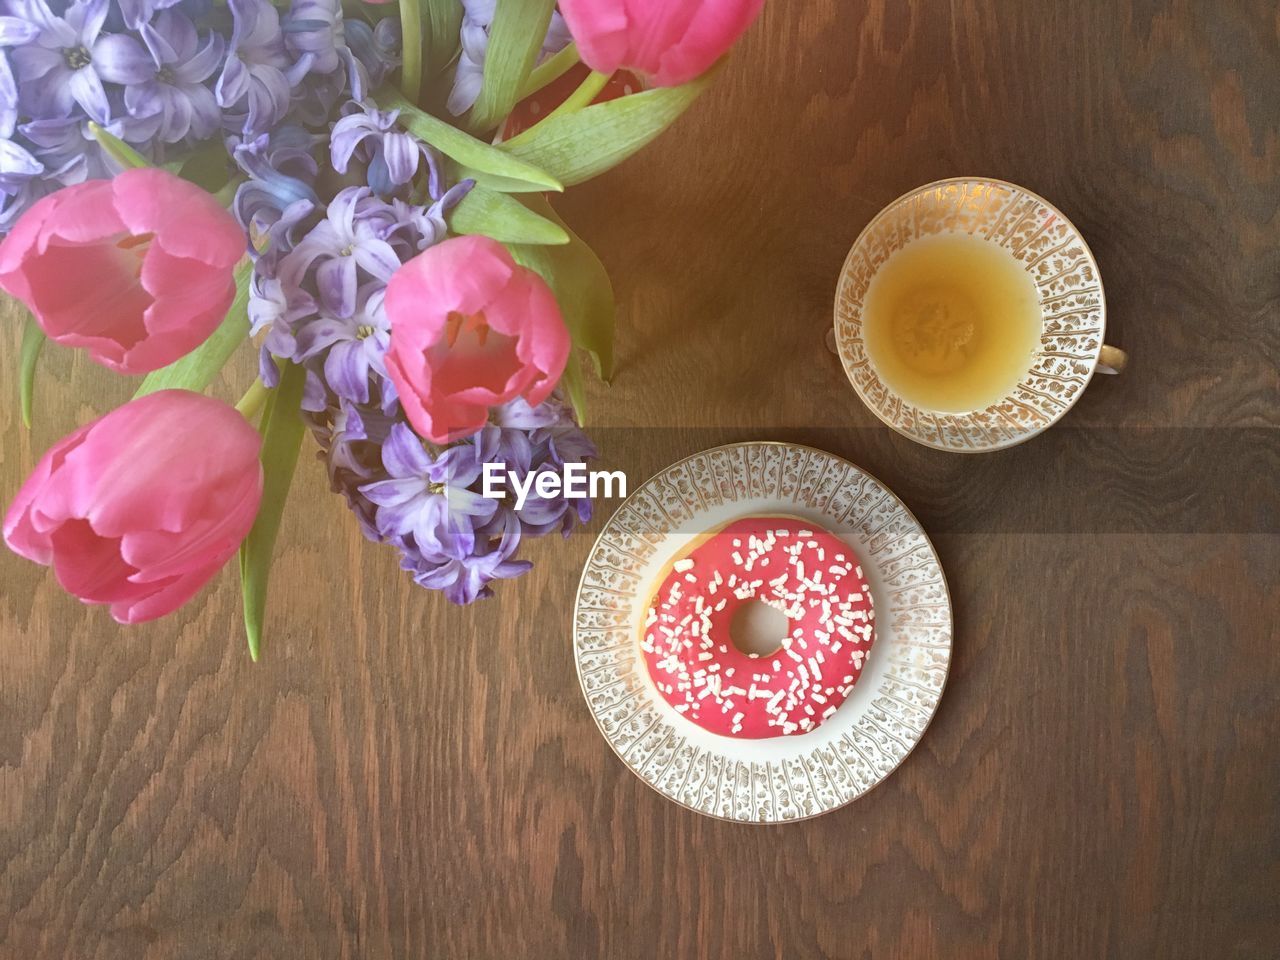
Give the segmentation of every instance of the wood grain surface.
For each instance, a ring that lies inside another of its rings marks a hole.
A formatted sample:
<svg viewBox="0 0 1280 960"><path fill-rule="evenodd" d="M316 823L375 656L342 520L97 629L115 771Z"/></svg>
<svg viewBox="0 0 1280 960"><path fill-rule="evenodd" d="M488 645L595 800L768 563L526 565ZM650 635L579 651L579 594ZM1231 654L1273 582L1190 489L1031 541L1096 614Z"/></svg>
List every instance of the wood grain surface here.
<svg viewBox="0 0 1280 960"><path fill-rule="evenodd" d="M61 594L44 570L4 553L0 565L0 959L229 958L902 958L1131 958L1267 960L1280 956L1280 532L1276 522L1280 375L1280 17L1272 0L772 0L712 91L651 151L564 197L559 209L610 267L620 304L617 379L590 387L591 423L608 462L642 476L713 442L789 438L834 450L889 482L934 534L956 601L955 657L946 696L922 745L882 788L839 812L794 826L752 827L707 820L664 800L627 771L600 737L579 691L570 650L571 603L590 535L533 544L534 572L474 609L457 610L402 578L390 552L364 542L315 465L306 462L283 524L263 662L250 664L241 634L237 583L229 569L187 611L130 631ZM824 347L838 269L856 233L882 205L918 183L962 173L1008 178L1047 196L1075 221L1093 246L1109 294L1110 340L1132 355L1124 376L1098 379L1060 427L1019 449L972 459L925 450L877 425ZM0 493L7 502L40 453L62 434L127 397L132 386L61 349L43 357L34 431L26 433L10 400L0 409ZM14 370L19 337L15 311L6 311L0 370ZM246 352L217 387L229 398L253 376Z"/></svg>

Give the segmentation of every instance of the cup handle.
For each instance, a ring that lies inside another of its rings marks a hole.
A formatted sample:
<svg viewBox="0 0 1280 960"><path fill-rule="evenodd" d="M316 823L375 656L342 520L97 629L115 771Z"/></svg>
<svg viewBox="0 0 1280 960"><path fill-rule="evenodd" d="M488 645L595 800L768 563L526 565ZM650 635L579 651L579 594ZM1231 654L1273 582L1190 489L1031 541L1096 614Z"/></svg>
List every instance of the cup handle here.
<svg viewBox="0 0 1280 960"><path fill-rule="evenodd" d="M1110 375L1119 374L1125 369L1128 359L1126 352L1118 348L1104 344L1101 348L1096 368L1096 372Z"/></svg>

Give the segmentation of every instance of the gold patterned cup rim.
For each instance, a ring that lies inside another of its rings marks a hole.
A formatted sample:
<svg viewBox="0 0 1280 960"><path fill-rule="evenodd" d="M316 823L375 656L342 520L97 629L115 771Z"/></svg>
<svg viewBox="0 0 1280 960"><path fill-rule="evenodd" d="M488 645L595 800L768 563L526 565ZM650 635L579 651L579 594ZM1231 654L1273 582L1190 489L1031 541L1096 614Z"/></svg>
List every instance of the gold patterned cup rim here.
<svg viewBox="0 0 1280 960"><path fill-rule="evenodd" d="M949 672L953 626L950 594L935 549L910 509L879 480L835 454L796 444L758 440L704 450L667 467L633 491L602 529L583 568L574 610L574 660L585 699L599 731L625 765L651 788L694 812L738 823L796 822L826 813L861 797L892 774L921 739L938 706ZM714 735L675 712L656 691L638 650L643 611L662 568L698 534L735 517L782 512L812 520L847 540L858 554L871 584L877 611L877 638L852 694L830 719L808 734L753 741Z"/></svg>
<svg viewBox="0 0 1280 960"><path fill-rule="evenodd" d="M939 450L972 453L1003 449L1027 441L1058 421L1082 395L1099 364L1106 326L1105 294L1096 262L1082 234L1058 208L1030 190L1000 179L960 177L936 181L908 192L884 208L860 233L843 265L835 299L834 334L843 367L859 397L881 421L912 440ZM1026 374L1007 396L980 411L946 413L920 408L905 401L884 383L867 353L862 333L862 304L871 281L886 258L912 240L947 232L964 232L1001 245L1020 261L1037 285L1043 319L1040 345Z"/></svg>

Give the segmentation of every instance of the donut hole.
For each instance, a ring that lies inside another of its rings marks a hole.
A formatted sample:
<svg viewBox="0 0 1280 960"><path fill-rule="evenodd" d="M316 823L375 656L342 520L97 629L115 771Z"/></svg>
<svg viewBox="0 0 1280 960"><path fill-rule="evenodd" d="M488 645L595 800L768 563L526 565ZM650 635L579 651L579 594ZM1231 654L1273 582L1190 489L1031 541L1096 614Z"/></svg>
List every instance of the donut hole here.
<svg viewBox="0 0 1280 960"><path fill-rule="evenodd" d="M790 622L786 615L772 606L758 599L749 599L736 609L730 623L729 634L735 649L751 657L766 657L778 652L790 631Z"/></svg>

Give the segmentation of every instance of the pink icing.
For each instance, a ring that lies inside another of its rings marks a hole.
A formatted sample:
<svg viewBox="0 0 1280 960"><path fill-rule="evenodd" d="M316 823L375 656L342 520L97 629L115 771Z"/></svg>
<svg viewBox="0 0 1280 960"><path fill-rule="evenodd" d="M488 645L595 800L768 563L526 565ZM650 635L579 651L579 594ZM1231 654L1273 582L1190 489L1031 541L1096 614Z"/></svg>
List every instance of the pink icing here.
<svg viewBox="0 0 1280 960"><path fill-rule="evenodd" d="M855 685L874 639L874 614L870 590L856 556L846 543L808 521L784 517L751 517L730 524L676 562L657 590L648 613L641 649L650 674L661 695L678 713L714 734L758 739L810 732L835 712ZM738 650L730 636L730 624L737 609L754 598L788 615L789 631L778 651L758 657Z"/></svg>

